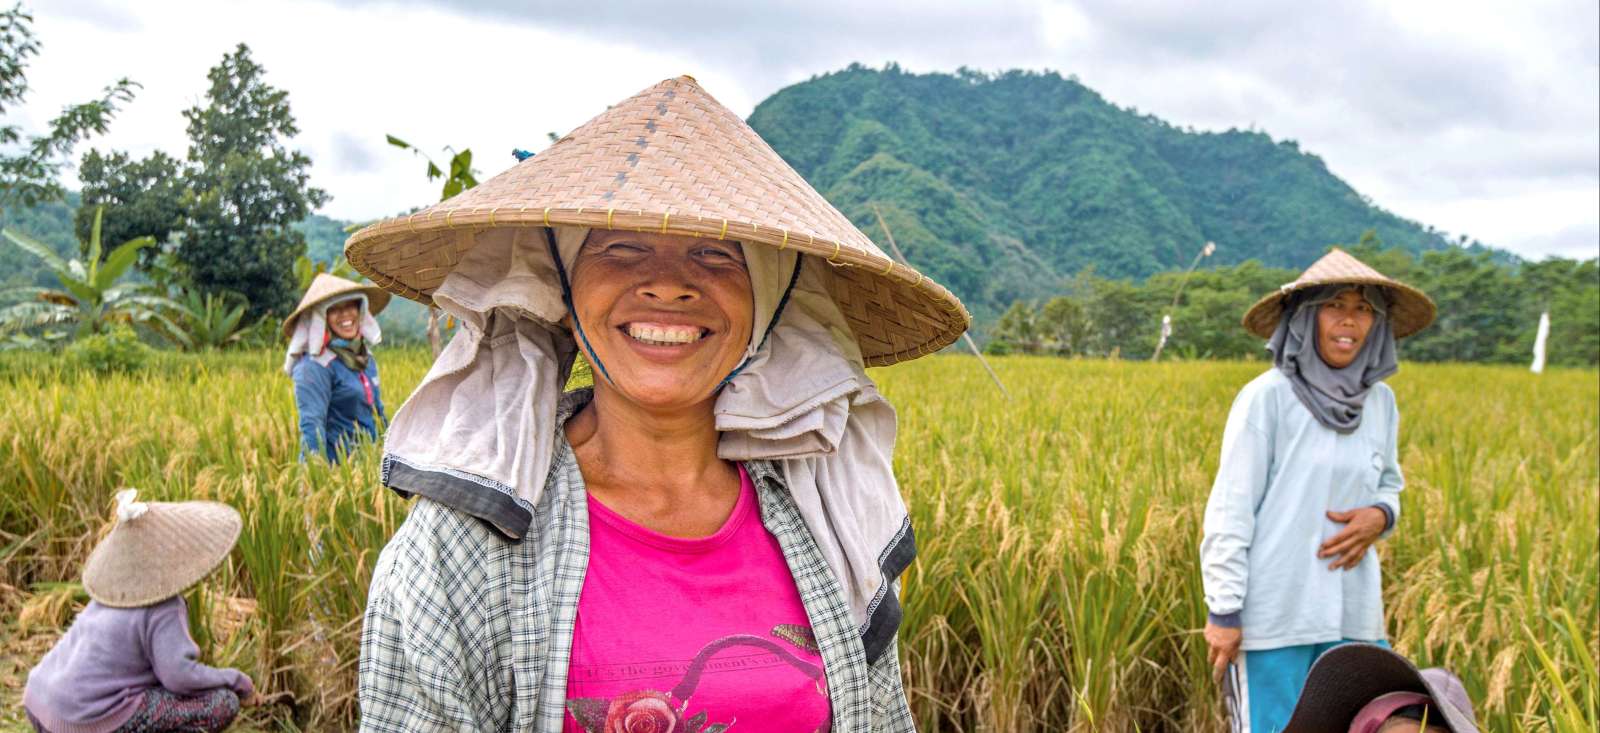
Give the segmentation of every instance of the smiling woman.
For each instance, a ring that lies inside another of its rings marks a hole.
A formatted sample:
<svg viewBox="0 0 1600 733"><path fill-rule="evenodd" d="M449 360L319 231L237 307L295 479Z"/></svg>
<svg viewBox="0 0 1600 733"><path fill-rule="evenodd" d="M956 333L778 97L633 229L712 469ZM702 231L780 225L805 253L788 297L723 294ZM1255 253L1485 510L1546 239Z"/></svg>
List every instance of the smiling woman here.
<svg viewBox="0 0 1600 733"><path fill-rule="evenodd" d="M1209 615L1205 630L1211 664L1225 684L1236 731L1279 731L1288 721L1312 663L1326 650L1354 640L1386 645L1379 562L1374 543L1395 529L1403 480L1398 463L1398 413L1393 393L1382 381L1397 371L1395 340L1425 328L1434 316L1434 304L1421 292L1386 277L1336 248L1295 280L1259 301L1245 316L1245 327L1268 340L1275 366L1242 388L1226 421L1220 465L1206 509L1200 560Z"/></svg>
<svg viewBox="0 0 1600 733"><path fill-rule="evenodd" d="M386 306L391 295L378 287L362 285L324 272L317 275L295 310L285 320L282 331L289 340L283 370L293 379L301 447L301 460L312 454L336 463L361 439L377 439L379 423L386 420L376 362L369 348L381 342L381 332L374 316Z"/></svg>
<svg viewBox="0 0 1600 733"><path fill-rule="evenodd" d="M398 414L386 440L382 482L404 495L422 496L374 568L363 639L360 693L363 730L717 731L758 720L763 730L905 731L913 728L897 661L898 578L915 555L915 540L892 466L896 417L864 369L929 353L953 341L967 325L966 311L942 287L890 260L740 121L685 76L660 83L619 104L528 161L433 209L362 231L346 246L350 263L396 293L430 300L459 319L463 327ZM594 388L560 393L580 354L596 376Z"/></svg>

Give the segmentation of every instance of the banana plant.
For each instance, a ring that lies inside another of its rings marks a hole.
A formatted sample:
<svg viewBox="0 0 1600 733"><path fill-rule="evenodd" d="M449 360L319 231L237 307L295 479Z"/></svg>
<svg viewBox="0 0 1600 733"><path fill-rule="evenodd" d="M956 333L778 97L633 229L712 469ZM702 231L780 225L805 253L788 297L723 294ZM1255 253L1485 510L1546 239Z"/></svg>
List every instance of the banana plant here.
<svg viewBox="0 0 1600 733"><path fill-rule="evenodd" d="M157 331L176 346L187 351L199 351L220 349L239 344L257 325L242 320L248 305L240 298L229 298L208 293L204 295L190 291L166 314L156 316Z"/></svg>
<svg viewBox="0 0 1600 733"><path fill-rule="evenodd" d="M113 248L102 260L101 228L102 210L98 207L86 249L87 259L64 260L44 244L19 232L8 229L0 230L0 235L12 244L42 261L59 282L61 288L19 287L0 294L0 301L11 304L0 309L0 334L54 326L72 326L75 337L101 332L116 323L146 323L176 305L170 299L151 293L147 285L124 281L140 250L155 244L152 237L138 237Z"/></svg>

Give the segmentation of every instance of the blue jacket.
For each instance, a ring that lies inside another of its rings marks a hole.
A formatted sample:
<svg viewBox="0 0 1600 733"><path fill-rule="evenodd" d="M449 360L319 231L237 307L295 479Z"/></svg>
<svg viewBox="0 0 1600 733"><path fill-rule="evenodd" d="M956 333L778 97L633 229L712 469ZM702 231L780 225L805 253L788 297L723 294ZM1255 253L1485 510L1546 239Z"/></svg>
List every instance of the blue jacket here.
<svg viewBox="0 0 1600 733"><path fill-rule="evenodd" d="M324 366L308 355L302 355L292 370L301 444L301 461L309 454L321 453L330 461L337 462L358 438L358 429L372 439L378 438L377 420L387 421L380 390L376 358L369 356L365 374L371 387L372 401L370 405L360 375L335 358Z"/></svg>

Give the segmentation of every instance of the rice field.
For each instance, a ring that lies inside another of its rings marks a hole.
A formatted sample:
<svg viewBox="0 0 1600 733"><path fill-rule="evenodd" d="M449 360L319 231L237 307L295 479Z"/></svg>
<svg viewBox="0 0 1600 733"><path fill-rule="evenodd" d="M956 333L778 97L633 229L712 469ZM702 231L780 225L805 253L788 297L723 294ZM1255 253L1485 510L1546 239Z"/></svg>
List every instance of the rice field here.
<svg viewBox="0 0 1600 733"><path fill-rule="evenodd" d="M993 361L1014 396L1004 401L972 359L945 355L874 372L901 414L898 468L922 552L905 577L900 655L920 731L1221 731L1223 727L1199 632L1205 618L1196 557L1202 511L1217 459L1222 424L1234 392L1265 367L1263 363L1140 363L1013 357ZM112 491L130 485L152 499L216 498L242 510L246 530L229 564L190 595L195 632L208 664L243 667L275 702L249 711L248 730L342 730L355 722L354 675L366 583L379 550L406 513L406 505L377 486L377 450L367 449L342 466L299 465L291 391L273 352L197 357L166 355L141 375L102 377L60 372L39 359L0 358L0 684L0 729L25 729L18 703L27 670L85 601L76 575L110 513ZM1600 600L1600 381L1594 371L1553 371L1537 377L1519 368L1408 364L1392 380L1402 411L1401 460L1407 479L1400 530L1382 545L1391 642L1422 665L1449 665L1466 681L1484 731L1593 731L1600 720ZM427 369L425 352L388 350L380 354L388 402L393 410Z"/></svg>

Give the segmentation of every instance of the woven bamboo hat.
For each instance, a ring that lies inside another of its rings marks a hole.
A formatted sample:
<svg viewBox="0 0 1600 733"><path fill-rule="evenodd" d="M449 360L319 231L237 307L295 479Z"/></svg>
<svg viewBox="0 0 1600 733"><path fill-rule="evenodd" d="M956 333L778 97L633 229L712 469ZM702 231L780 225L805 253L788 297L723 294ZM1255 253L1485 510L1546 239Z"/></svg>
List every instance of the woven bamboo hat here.
<svg viewBox="0 0 1600 733"><path fill-rule="evenodd" d="M956 296L910 267L894 262L787 164L748 125L705 92L692 77L667 79L617 104L541 152L476 187L412 215L380 222L355 233L346 244L346 258L356 269L389 291L425 303L483 231L497 227L566 226L647 231L698 237L714 237L795 250L829 263L827 286L851 326L867 365L885 365L931 353L955 341L971 320Z"/></svg>
<svg viewBox="0 0 1600 733"><path fill-rule="evenodd" d="M344 278L326 273L318 273L294 311L284 320L282 331L285 338L290 336L297 318L304 313L321 303L351 293L366 294L369 312L374 315L382 311L389 302L391 295L382 288L372 285L363 285Z"/></svg>
<svg viewBox="0 0 1600 733"><path fill-rule="evenodd" d="M1302 289L1331 284L1358 284L1379 286L1385 289L1390 299L1388 314L1395 338L1404 338L1421 330L1433 322L1437 309L1432 300L1420 290L1386 276L1338 248L1333 248L1329 253L1318 260L1295 280L1282 286L1276 291L1260 299L1245 314L1243 324L1250 332L1265 339L1271 338L1283 313L1285 304L1291 294Z"/></svg>
<svg viewBox="0 0 1600 733"><path fill-rule="evenodd" d="M240 535L242 524L239 514L228 505L206 501L173 502L135 502L135 489L126 489L117 493L117 524L92 552L83 570L83 584L90 597L106 606L124 608L148 606L178 595L204 578L226 558Z"/></svg>

